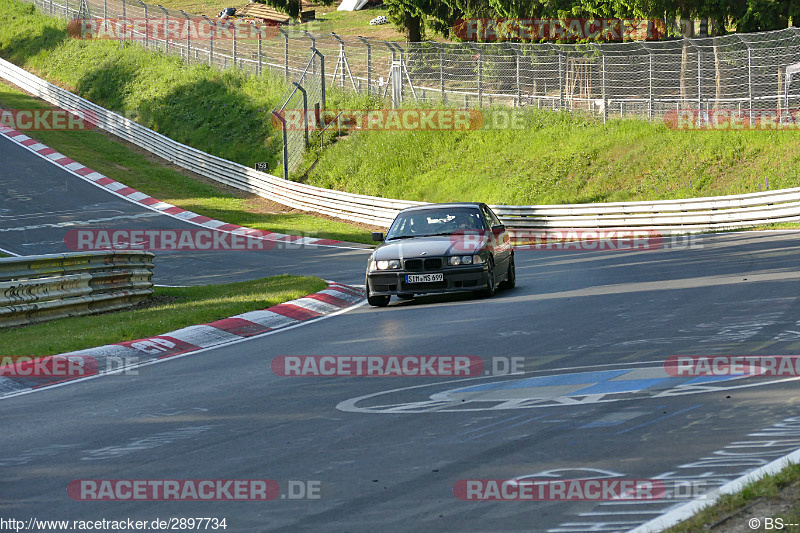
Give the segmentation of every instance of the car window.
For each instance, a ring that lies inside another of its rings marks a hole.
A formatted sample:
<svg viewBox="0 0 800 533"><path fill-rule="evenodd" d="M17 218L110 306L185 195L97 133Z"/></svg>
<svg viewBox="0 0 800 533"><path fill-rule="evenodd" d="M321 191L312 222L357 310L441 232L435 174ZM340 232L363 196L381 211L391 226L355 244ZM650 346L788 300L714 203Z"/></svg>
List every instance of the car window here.
<svg viewBox="0 0 800 533"><path fill-rule="evenodd" d="M502 224L496 216L491 209L486 206L480 206L485 216L490 227L493 226Z"/></svg>
<svg viewBox="0 0 800 533"><path fill-rule="evenodd" d="M455 208L418 211L411 211L407 213L400 213L395 220L387 233L386 239L401 238L430 235L447 234L467 230L487 230L479 209L466 207L457 207Z"/></svg>

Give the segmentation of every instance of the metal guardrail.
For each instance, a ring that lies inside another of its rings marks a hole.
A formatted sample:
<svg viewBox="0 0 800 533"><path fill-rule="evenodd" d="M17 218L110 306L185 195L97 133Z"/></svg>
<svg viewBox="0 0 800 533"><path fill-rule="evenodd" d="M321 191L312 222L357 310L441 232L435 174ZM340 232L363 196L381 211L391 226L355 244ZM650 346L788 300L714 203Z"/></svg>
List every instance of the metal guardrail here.
<svg viewBox="0 0 800 533"><path fill-rule="evenodd" d="M382 198L336 191L285 180L206 153L182 144L45 81L0 58L0 77L45 100L64 109L86 109L96 114L97 126L177 165L219 182L291 207L387 228L400 209L426 203ZM630 228L648 229L665 233L680 233L748 227L771 223L800 221L800 188L730 196L661 201L531 206L491 206L511 230L533 230L545 228Z"/></svg>
<svg viewBox="0 0 800 533"><path fill-rule="evenodd" d="M57 254L4 258L0 259L0 328L46 321L64 317L92 314L126 308L148 298L154 292L152 280L154 254L142 251L100 251L96 252Z"/></svg>

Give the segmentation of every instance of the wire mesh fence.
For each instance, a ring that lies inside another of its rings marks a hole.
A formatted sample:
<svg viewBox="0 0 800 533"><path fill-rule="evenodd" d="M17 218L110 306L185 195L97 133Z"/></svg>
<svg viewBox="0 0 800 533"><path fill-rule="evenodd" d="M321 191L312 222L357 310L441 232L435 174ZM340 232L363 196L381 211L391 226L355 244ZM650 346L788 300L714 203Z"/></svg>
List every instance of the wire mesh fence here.
<svg viewBox="0 0 800 533"><path fill-rule="evenodd" d="M281 99L281 103L273 112L273 116L282 132L283 142L283 168L284 178L288 179L290 173L294 172L302 162L303 157L313 135L320 129L318 125L324 120L325 102L325 74L324 57L316 50L312 50L305 67L302 73L287 92Z"/></svg>
<svg viewBox="0 0 800 533"><path fill-rule="evenodd" d="M366 92L384 96L394 107L406 101L466 108L500 105L588 111L604 116L633 116L657 120L674 109L729 109L744 110L797 108L800 104L800 89L786 85L788 66L800 62L800 29L792 28L756 34L737 34L708 38L589 44L517 43L394 43L358 37L348 37L228 20L214 20L132 0L29 0L45 13L70 19L76 34L90 21L106 37L135 41L148 48L223 68L235 67L259 74L266 68L295 82L306 74L310 49L326 60L325 84L361 93Z"/></svg>

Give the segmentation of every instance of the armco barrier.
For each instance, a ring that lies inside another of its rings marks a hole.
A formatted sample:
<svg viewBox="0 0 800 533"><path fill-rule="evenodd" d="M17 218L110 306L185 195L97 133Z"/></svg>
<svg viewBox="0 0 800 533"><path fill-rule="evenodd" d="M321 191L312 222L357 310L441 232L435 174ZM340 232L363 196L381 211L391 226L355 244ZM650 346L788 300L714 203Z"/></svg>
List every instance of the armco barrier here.
<svg viewBox="0 0 800 533"><path fill-rule="evenodd" d="M152 274L154 253L131 251L106 252L96 252L57 254L4 258L0 259L0 328L45 321L63 317L91 314L125 308L143 300L153 294Z"/></svg>
<svg viewBox="0 0 800 533"><path fill-rule="evenodd" d="M291 207L387 228L399 209L425 203L375 197L335 191L285 180L206 153L172 140L137 123L94 104L46 81L0 58L0 77L41 98L64 109L85 109L97 114L97 126L177 165L217 181ZM720 197L662 201L530 206L492 206L510 230L535 230L547 228L629 228L646 229L666 234L748 227L772 223L800 221L800 188Z"/></svg>

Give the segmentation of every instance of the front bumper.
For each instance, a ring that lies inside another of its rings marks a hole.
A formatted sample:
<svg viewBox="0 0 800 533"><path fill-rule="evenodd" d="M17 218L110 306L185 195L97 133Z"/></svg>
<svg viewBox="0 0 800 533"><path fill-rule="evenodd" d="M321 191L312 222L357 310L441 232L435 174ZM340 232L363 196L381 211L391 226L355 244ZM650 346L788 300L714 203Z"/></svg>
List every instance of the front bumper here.
<svg viewBox="0 0 800 533"><path fill-rule="evenodd" d="M437 271L376 271L372 271L367 274L367 282L370 295L375 296L405 294L430 294L472 291L488 287L488 269L484 266L476 267L455 267ZM415 283L405 283L406 275L438 273L443 272L443 281L439 282Z"/></svg>

